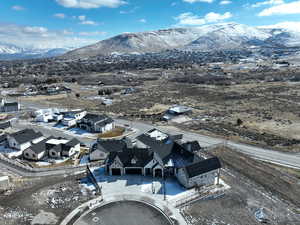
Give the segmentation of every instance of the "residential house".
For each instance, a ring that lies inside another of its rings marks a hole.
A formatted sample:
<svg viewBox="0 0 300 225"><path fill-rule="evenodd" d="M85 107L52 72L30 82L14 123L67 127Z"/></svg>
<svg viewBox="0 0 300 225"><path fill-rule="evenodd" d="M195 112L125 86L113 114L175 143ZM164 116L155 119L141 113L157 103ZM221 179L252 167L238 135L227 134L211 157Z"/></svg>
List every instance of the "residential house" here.
<svg viewBox="0 0 300 225"><path fill-rule="evenodd" d="M183 149L184 147L187 151L192 152L196 152L200 150L201 150L201 146L200 146L198 141L189 141L182 144Z"/></svg>
<svg viewBox="0 0 300 225"><path fill-rule="evenodd" d="M45 138L41 132L36 132L32 129L26 129L10 134L7 135L8 144L10 148L16 149L22 151L26 149L32 145L33 144L35 144L41 141Z"/></svg>
<svg viewBox="0 0 300 225"><path fill-rule="evenodd" d="M192 111L192 109L190 107L178 105L175 105L173 106L166 111L163 117L163 120L167 120L167 121L179 116L190 114Z"/></svg>
<svg viewBox="0 0 300 225"><path fill-rule="evenodd" d="M123 151L126 147L126 142L123 140L98 140L92 147L90 151L89 156L90 161L92 161L105 160L110 152L114 152Z"/></svg>
<svg viewBox="0 0 300 225"><path fill-rule="evenodd" d="M147 149L143 149L133 148L127 149L127 148L122 151L115 152L111 152L108 157L107 162L106 162L109 175L114 175L135 174L146 175L146 171L148 170L143 169L149 164L150 164L153 158L153 153Z"/></svg>
<svg viewBox="0 0 300 225"><path fill-rule="evenodd" d="M0 146L6 146L7 144L7 134L4 134L0 135Z"/></svg>
<svg viewBox="0 0 300 225"><path fill-rule="evenodd" d="M182 135L172 136L158 130L153 129L137 137L137 140L143 143L148 148L129 147L125 145L111 149L110 150L109 145L104 148L108 154L106 161L106 172L111 175L138 174L147 176L148 175L156 177L176 177L179 183L188 189L196 186L209 185L217 183L219 178L221 165L218 158L205 159L195 154L195 151L200 148L199 144L197 145L193 142L184 143L182 140Z"/></svg>
<svg viewBox="0 0 300 225"><path fill-rule="evenodd" d="M15 112L20 110L20 104L17 102L5 102L2 106L2 111L5 112Z"/></svg>
<svg viewBox="0 0 300 225"><path fill-rule="evenodd" d="M53 139L55 138L48 140L46 143L49 149L48 154L50 158L55 158L70 157L80 151L80 141L76 140L78 139L67 140L62 138L58 139Z"/></svg>
<svg viewBox="0 0 300 225"><path fill-rule="evenodd" d="M35 144L33 144L29 147L23 151L23 157L26 159L32 160L36 160L37 161L42 159L47 153L46 143L49 139L47 138Z"/></svg>
<svg viewBox="0 0 300 225"><path fill-rule="evenodd" d="M64 117L62 121L62 124L69 127L75 126L79 120L80 120L85 116L87 112L83 110L73 110L75 111L62 112L62 113Z"/></svg>
<svg viewBox="0 0 300 225"><path fill-rule="evenodd" d="M91 132L103 133L112 130L115 126L115 124L113 119L105 115L100 115L88 113L79 121L78 120L78 125L80 128L88 131Z"/></svg>
<svg viewBox="0 0 300 225"><path fill-rule="evenodd" d="M10 121L8 121L6 122L0 123L0 129L3 130L7 129L7 128L11 127L11 125Z"/></svg>
<svg viewBox="0 0 300 225"><path fill-rule="evenodd" d="M80 142L76 139L68 140L63 138L59 138L53 137L51 136L37 143L32 145L28 148L24 150L23 155L24 158L37 161L40 160L45 157L54 158L56 159L64 157L70 157L74 155L75 153L80 151Z"/></svg>
<svg viewBox="0 0 300 225"><path fill-rule="evenodd" d="M205 160L202 160L198 162L188 165L179 169L177 173L177 178L179 182L180 183L187 188L191 188L195 186L201 186L209 184L219 183L220 170L221 166L219 159L217 157L213 157Z"/></svg>
<svg viewBox="0 0 300 225"><path fill-rule="evenodd" d="M51 109L42 109L35 112L35 118L36 122L43 122L47 123L53 121L59 122L60 121L63 119L63 116L58 109L54 108L49 108Z"/></svg>
<svg viewBox="0 0 300 225"><path fill-rule="evenodd" d="M8 189L10 184L9 177L7 176L1 176L0 179L0 190L6 190Z"/></svg>

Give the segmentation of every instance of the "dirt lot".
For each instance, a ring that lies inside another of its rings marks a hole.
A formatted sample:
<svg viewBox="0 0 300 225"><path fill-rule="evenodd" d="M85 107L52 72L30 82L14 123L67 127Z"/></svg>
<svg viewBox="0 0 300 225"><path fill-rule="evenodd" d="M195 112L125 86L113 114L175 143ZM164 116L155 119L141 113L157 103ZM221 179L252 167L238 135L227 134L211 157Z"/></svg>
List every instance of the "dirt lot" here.
<svg viewBox="0 0 300 225"><path fill-rule="evenodd" d="M261 224L255 219L254 212L258 209L263 207L269 219L269 224L280 225L300 225L300 197L299 179L288 173L278 171L265 164L251 159L246 156L237 153L227 149L220 149L213 152L220 157L224 168L222 171L222 179L231 187L223 197L217 199L201 201L196 202L184 209L183 213L191 224L196 225L209 225L213 224L228 225L228 224L235 225L247 224L248 225L256 225Z"/></svg>
<svg viewBox="0 0 300 225"><path fill-rule="evenodd" d="M31 179L24 181L18 185L15 185L13 190L6 195L0 194L0 225L18 225L59 224L69 212L84 202L88 201L93 195L85 191L83 192L77 181L78 176L76 177L73 176L69 177L55 177L39 179Z"/></svg>

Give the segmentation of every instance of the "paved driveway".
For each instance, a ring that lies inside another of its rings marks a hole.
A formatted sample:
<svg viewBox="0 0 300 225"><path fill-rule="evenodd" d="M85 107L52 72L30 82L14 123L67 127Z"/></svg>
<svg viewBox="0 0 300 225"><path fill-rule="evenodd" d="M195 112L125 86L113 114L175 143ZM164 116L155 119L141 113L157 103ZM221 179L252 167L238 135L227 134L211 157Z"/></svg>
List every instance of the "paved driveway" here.
<svg viewBox="0 0 300 225"><path fill-rule="evenodd" d="M80 218L74 225L96 225L100 224L107 225L172 225L169 221L161 211L149 205L140 202L132 201L118 201L116 202L112 202L100 207L93 210Z"/></svg>
<svg viewBox="0 0 300 225"><path fill-rule="evenodd" d="M91 169L95 176L99 185L102 189L103 196L110 195L114 193L121 194L125 194L142 193L147 194L156 199L162 200L164 199L163 183L162 179L154 178L150 176L133 175L117 176L108 176L104 174L104 168ZM183 187L179 184L175 178L173 179L170 178L165 181L166 191L166 200L173 200L179 198L183 195L185 195L190 192L194 192L194 190L188 190ZM85 187L94 190L94 185L85 178L81 181L83 181Z"/></svg>

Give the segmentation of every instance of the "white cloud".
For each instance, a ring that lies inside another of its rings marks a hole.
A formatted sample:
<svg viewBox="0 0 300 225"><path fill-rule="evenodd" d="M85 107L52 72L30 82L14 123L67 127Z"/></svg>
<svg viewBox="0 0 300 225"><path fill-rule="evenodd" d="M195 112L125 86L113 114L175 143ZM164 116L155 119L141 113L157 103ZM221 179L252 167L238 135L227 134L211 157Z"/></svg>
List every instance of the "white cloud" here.
<svg viewBox="0 0 300 225"><path fill-rule="evenodd" d="M22 26L14 24L3 24L3 22L0 26L0 42L14 44L18 46L25 47L41 48L45 49L50 48L76 47L80 47L94 43L98 41L98 39L88 38L83 38L79 36L85 36L68 30L50 30L44 27L26 26Z"/></svg>
<svg viewBox="0 0 300 225"><path fill-rule="evenodd" d="M11 10L12 9L16 11L21 11L25 10L25 8L21 6L17 5L13 5L15 6L12 6Z"/></svg>
<svg viewBox="0 0 300 225"><path fill-rule="evenodd" d="M81 8L85 9L98 8L103 7L116 8L122 5L126 4L126 2L122 0L56 0L57 3L65 7L70 8Z"/></svg>
<svg viewBox="0 0 300 225"><path fill-rule="evenodd" d="M135 12L135 11L139 9L139 7L135 7L129 10L122 10L121 9L120 14L131 14Z"/></svg>
<svg viewBox="0 0 300 225"><path fill-rule="evenodd" d="M283 21L285 22L281 22L273 25L259 26L259 28L272 28L270 29L276 28L285 29L289 31L300 32L300 20L299 22L293 21Z"/></svg>
<svg viewBox="0 0 300 225"><path fill-rule="evenodd" d="M77 17L75 16L74 18L79 20L81 22L78 24L87 25L98 25L100 24L96 22L91 20L87 20L86 15L81 15Z"/></svg>
<svg viewBox="0 0 300 225"><path fill-rule="evenodd" d="M227 5L232 3L233 2L228 0L224 0L219 3L221 5Z"/></svg>
<svg viewBox="0 0 300 225"><path fill-rule="evenodd" d="M94 21L90 20L83 20L85 21L81 21L80 24L85 25L98 25L98 23Z"/></svg>
<svg viewBox="0 0 300 225"><path fill-rule="evenodd" d="M211 23L223 21L223 20L228 19L232 17L232 14L229 12L223 13L225 14L220 14L212 12L211 12L207 14L203 17L200 17L190 12L186 12L188 13L183 13L176 17L174 19L178 21L177 25L186 25L193 26L202 25L207 23Z"/></svg>
<svg viewBox="0 0 300 225"><path fill-rule="evenodd" d="M216 13L212 12L211 12L207 14L206 14L204 18L206 22L210 23L215 22L216 22L228 19L232 17L232 14L229 12L224 13L223 15L221 14Z"/></svg>
<svg viewBox="0 0 300 225"><path fill-rule="evenodd" d="M282 0L266 0L268 1L258 2L256 3L251 5L251 7L255 8L267 5L277 5L284 4L284 1Z"/></svg>
<svg viewBox="0 0 300 225"><path fill-rule="evenodd" d="M57 13L53 15L53 16L57 18L62 19L66 18L66 15L62 13Z"/></svg>
<svg viewBox="0 0 300 225"><path fill-rule="evenodd" d="M78 34L82 36L96 36L108 34L106 32L100 31L95 31L93 32L79 32Z"/></svg>
<svg viewBox="0 0 300 225"><path fill-rule="evenodd" d="M147 19L140 19L139 22L144 23L148 22L145 20Z"/></svg>
<svg viewBox="0 0 300 225"><path fill-rule="evenodd" d="M78 16L78 18L81 22L82 21L86 20L86 16L85 15L82 15Z"/></svg>
<svg viewBox="0 0 300 225"><path fill-rule="evenodd" d="M257 15L259 16L264 16L281 15L296 14L300 14L300 1L296 1L288 3L287 3L274 6L266 9L262 11Z"/></svg>

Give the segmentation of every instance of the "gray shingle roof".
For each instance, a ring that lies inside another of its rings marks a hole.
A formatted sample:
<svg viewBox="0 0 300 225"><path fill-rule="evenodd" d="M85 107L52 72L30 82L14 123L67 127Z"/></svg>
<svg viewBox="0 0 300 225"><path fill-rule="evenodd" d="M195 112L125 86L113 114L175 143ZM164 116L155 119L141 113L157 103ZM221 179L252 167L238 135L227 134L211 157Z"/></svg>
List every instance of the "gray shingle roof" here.
<svg viewBox="0 0 300 225"><path fill-rule="evenodd" d="M106 115L93 114L89 113L87 114L82 118L88 120L94 123L104 120L110 117L106 116Z"/></svg>
<svg viewBox="0 0 300 225"><path fill-rule="evenodd" d="M221 168L221 164L218 158L216 157L212 157L214 158L211 158L194 163L185 167L185 169L189 178L197 176L208 172L211 171Z"/></svg>
<svg viewBox="0 0 300 225"><path fill-rule="evenodd" d="M33 140L44 136L43 135L41 132L36 132L32 129L26 129L22 130L12 134L9 135L14 138L17 142L21 144L32 141Z"/></svg>
<svg viewBox="0 0 300 225"><path fill-rule="evenodd" d="M74 138L73 139L66 143L65 146L73 147L77 145L78 144L80 144L80 141L78 139Z"/></svg>
<svg viewBox="0 0 300 225"><path fill-rule="evenodd" d="M6 129L10 127L11 125L9 121L8 122L0 123L0 129Z"/></svg>
<svg viewBox="0 0 300 225"><path fill-rule="evenodd" d="M138 135L137 139L150 148L153 152L157 153L160 158L165 162L168 158L172 152L174 144L174 141L168 138L168 139L160 141L156 140L145 134L143 134L139 136Z"/></svg>
<svg viewBox="0 0 300 225"><path fill-rule="evenodd" d="M121 152L113 152L109 154L108 160L108 164L111 164L117 156L118 156L122 163L124 167L145 167L153 158L153 153L149 152L147 149L143 149L134 148L130 149L127 149ZM133 158L135 162L134 164L133 162Z"/></svg>
<svg viewBox="0 0 300 225"><path fill-rule="evenodd" d="M116 152L123 151L125 148L127 144L124 140L101 140L97 142L97 148L93 149L93 151L94 151L98 149L99 150L107 153L112 152Z"/></svg>

